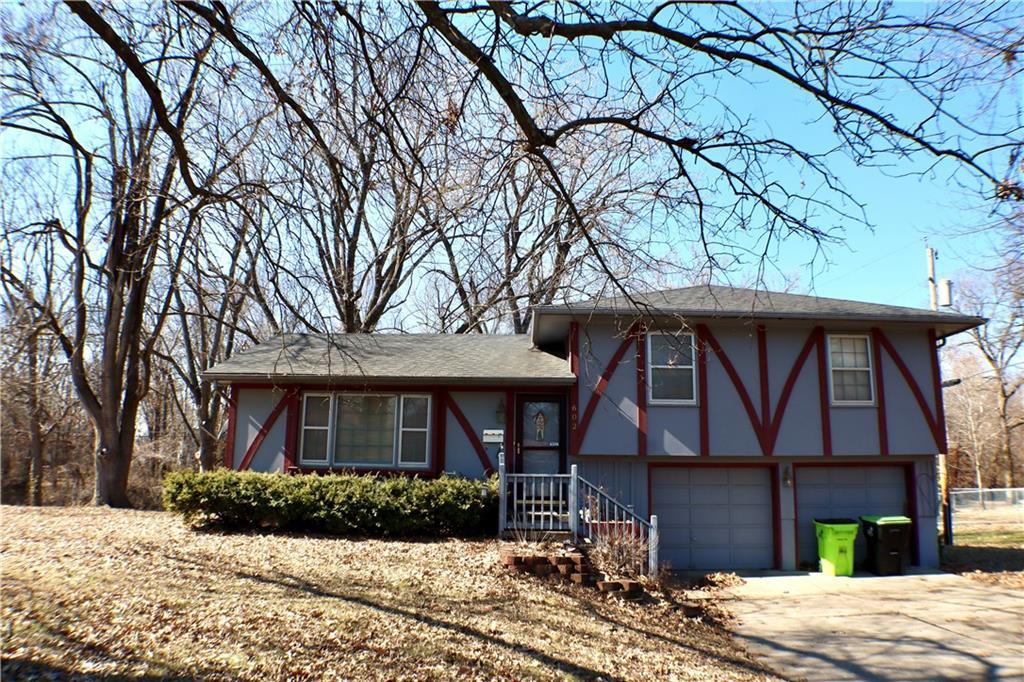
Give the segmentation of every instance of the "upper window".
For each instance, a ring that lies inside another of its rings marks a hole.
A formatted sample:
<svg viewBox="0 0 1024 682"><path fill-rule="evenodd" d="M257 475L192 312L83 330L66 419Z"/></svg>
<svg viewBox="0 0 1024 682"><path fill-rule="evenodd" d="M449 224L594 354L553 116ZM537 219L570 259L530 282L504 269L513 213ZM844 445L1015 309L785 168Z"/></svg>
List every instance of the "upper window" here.
<svg viewBox="0 0 1024 682"><path fill-rule="evenodd" d="M430 427L431 401L429 395L360 394L340 393L336 394L305 394L304 399L304 412L300 451L300 460L303 464L361 468L401 468L424 469L430 465Z"/></svg>
<svg viewBox="0 0 1024 682"><path fill-rule="evenodd" d="M832 398L834 404L873 404L874 399L873 392L871 358L869 339L866 335L830 335L828 339Z"/></svg>
<svg viewBox="0 0 1024 682"><path fill-rule="evenodd" d="M649 400L653 403L674 404L696 404L696 378L694 336L690 333L674 334L650 333L647 338L647 344Z"/></svg>

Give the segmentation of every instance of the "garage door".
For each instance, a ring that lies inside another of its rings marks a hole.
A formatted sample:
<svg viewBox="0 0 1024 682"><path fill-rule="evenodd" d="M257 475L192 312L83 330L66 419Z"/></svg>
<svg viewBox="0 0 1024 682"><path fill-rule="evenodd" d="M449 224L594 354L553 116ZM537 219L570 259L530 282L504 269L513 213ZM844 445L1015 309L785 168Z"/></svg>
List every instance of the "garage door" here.
<svg viewBox="0 0 1024 682"><path fill-rule="evenodd" d="M817 546L813 519L846 517L855 519L862 515L910 515L906 503L906 485L903 466L865 467L815 467L796 467L797 531L798 535L800 564L817 564ZM855 562L864 562L866 549L863 534L859 532L855 547Z"/></svg>
<svg viewBox="0 0 1024 682"><path fill-rule="evenodd" d="M672 467L652 469L652 513L658 514L660 537L659 557L677 569L751 569L770 568L774 566L771 479L767 468Z"/></svg>

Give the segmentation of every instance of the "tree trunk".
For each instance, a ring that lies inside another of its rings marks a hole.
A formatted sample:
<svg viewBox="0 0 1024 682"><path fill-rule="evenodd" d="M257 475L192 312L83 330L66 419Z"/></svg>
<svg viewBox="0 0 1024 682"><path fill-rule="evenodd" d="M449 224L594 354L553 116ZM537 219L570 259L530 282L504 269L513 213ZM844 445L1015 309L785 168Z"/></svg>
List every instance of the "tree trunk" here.
<svg viewBox="0 0 1024 682"><path fill-rule="evenodd" d="M982 478L980 458L980 453L976 452L972 456L973 466L974 464L975 482L975 486L978 491L981 507L985 510L985 502L982 490Z"/></svg>
<svg viewBox="0 0 1024 682"><path fill-rule="evenodd" d="M29 455L28 503L33 506L40 506L42 502L43 457L42 412L40 401L40 388L38 374L38 332L34 332L29 336L27 352L29 387L29 424L30 432Z"/></svg>
<svg viewBox="0 0 1024 682"><path fill-rule="evenodd" d="M1006 383L1001 373L997 373L1000 383L999 401L998 405L1000 418L1001 440L1001 447L1004 456L1006 469L1004 473L1004 486L1010 488L1017 488L1012 449L1012 436L1010 427L1009 400L1005 389Z"/></svg>
<svg viewBox="0 0 1024 682"><path fill-rule="evenodd" d="M99 436L94 458L95 468L95 478L94 493L92 504L99 506L107 506L121 508L131 508L127 493L128 478L131 460L131 453L122 451L118 437L108 438Z"/></svg>
<svg viewBox="0 0 1024 682"><path fill-rule="evenodd" d="M216 466L218 442L212 419L205 419L200 422L198 458L201 471L212 471Z"/></svg>

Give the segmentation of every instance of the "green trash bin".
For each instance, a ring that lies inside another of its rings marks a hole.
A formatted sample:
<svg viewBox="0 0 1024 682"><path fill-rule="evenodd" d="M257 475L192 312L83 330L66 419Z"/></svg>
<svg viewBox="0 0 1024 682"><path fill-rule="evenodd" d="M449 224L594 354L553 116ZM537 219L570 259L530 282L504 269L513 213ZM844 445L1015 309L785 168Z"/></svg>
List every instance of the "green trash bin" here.
<svg viewBox="0 0 1024 682"><path fill-rule="evenodd" d="M909 564L911 543L912 527L912 520L904 516L861 516L867 547L867 569L875 574L881 576L904 574Z"/></svg>
<svg viewBox="0 0 1024 682"><path fill-rule="evenodd" d="M849 576L853 575L854 553L854 543L860 526L856 520L845 518L814 519L818 545L819 565L822 573L831 576Z"/></svg>

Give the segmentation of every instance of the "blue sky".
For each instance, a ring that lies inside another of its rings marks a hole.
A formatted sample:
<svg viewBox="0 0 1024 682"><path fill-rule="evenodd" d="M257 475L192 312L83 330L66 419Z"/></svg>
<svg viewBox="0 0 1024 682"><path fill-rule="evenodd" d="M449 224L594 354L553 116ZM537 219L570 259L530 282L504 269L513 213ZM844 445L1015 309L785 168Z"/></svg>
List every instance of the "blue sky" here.
<svg viewBox="0 0 1024 682"><path fill-rule="evenodd" d="M786 238L777 248L763 277L766 288L777 289L788 283L798 291L829 297L846 298L926 308L929 302L925 250L926 242L938 251L937 276L960 281L987 276L983 269L996 264L998 235L978 229L993 222L994 200L982 198L994 189L948 160L936 164L934 158L921 154L911 158L877 157L870 162L878 165L859 166L844 153L832 153L828 164L850 193L864 208L869 227L855 221L844 221L837 235L842 242L826 244L822 253L804 238ZM805 150L825 151L837 145L830 121L821 119L822 106L778 78L761 73L750 83L734 78L721 79L714 94L740 119L749 119L749 132L784 139ZM1006 131L1016 129L1011 140L1020 144L1023 100L1020 83L1007 79L998 91L989 84L975 91L969 84L951 95L944 106L976 128ZM890 80L876 96L857 96L852 99L876 109L912 129L930 110L908 85ZM780 162L769 166L773 179L795 189L804 180L811 189L821 180ZM980 141L947 120L929 123L926 130L958 135L966 150L992 144L994 140ZM982 162L995 176L1003 177L1009 155L1004 150ZM723 279L729 283L748 284L754 268L750 258L746 269ZM913 16L925 5L899 5L899 9ZM716 106L702 101L694 117L699 118ZM827 228L834 220L825 216L816 226ZM847 72L861 68L856 63L844 67ZM846 210L859 214L857 206L847 205Z"/></svg>

